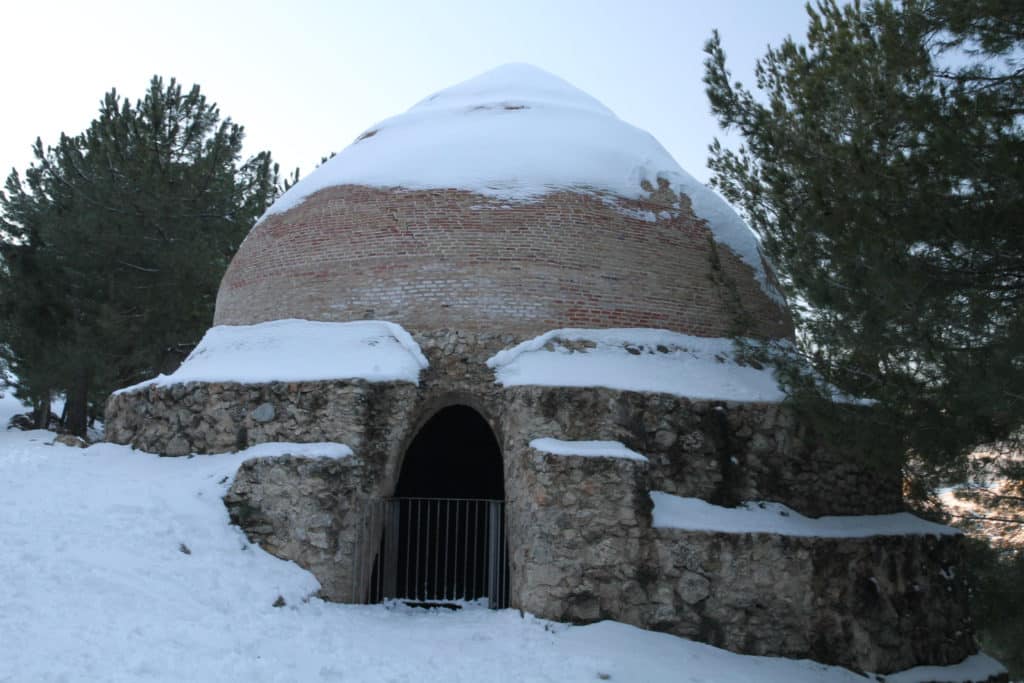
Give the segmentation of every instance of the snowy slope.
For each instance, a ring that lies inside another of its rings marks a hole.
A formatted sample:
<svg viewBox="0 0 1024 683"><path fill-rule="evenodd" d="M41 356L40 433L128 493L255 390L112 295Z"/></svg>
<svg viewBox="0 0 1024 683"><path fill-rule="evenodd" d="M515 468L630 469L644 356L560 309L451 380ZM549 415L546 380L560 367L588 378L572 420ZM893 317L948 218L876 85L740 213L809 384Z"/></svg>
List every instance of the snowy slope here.
<svg viewBox="0 0 1024 683"><path fill-rule="evenodd" d="M724 200L681 168L652 135L619 119L600 102L556 76L526 64L506 64L430 96L405 113L373 125L353 143L300 181L272 205L266 215L288 211L322 188L348 184L415 189L457 188L511 201L528 201L558 190L598 191L626 198L644 198L643 180L656 189L661 178L690 197L694 213L707 222L716 240L730 248L753 269L763 290L778 301L783 300L766 278L756 236Z"/></svg>
<svg viewBox="0 0 1024 683"><path fill-rule="evenodd" d="M736 655L704 645L611 622L579 627L551 623L511 610L492 612L478 605L457 611L413 609L398 605L352 606L329 604L309 596L319 588L312 575L249 544L238 529L231 526L220 498L245 454L162 458L106 443L79 450L54 443L51 431L0 431L0 682L185 681L381 681L638 682L681 681L727 683L766 681L861 683L867 679L846 670L803 661ZM962 666L981 675L999 667L981 654ZM0 400L0 426L20 407L9 396ZM287 446L267 446L268 453L286 452ZM927 679L911 671L909 682ZM271 606L280 595L285 607ZM340 447L330 455L346 457Z"/></svg>

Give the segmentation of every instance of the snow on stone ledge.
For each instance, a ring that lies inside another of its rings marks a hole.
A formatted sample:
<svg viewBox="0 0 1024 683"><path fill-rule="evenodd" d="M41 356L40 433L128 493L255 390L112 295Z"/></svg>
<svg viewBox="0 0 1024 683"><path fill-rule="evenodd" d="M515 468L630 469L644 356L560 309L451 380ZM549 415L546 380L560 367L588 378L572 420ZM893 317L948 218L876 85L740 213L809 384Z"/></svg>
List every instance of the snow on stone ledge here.
<svg viewBox="0 0 1024 683"><path fill-rule="evenodd" d="M344 444L329 442L298 443L290 442L266 442L249 447L236 453L244 460L254 458L287 456L314 457L337 459L353 456L352 448Z"/></svg>
<svg viewBox="0 0 1024 683"><path fill-rule="evenodd" d="M152 385L163 386L191 382L233 382L254 384L278 381L305 381L347 379L363 379L373 382L400 381L418 383L419 372L429 364L414 339L400 325L382 321L328 322L288 319L241 326L218 326L211 328L177 371L120 390L116 393L136 391Z"/></svg>
<svg viewBox="0 0 1024 683"><path fill-rule="evenodd" d="M766 502L748 502L743 507L731 508L714 505L700 499L682 497L662 492L652 491L650 496L654 504L653 523L654 528L673 528L694 531L708 531L728 533L768 533L789 536L835 538L861 538L875 536L910 535L960 535L960 530L924 520L909 513L870 515L806 517L780 503Z"/></svg>
<svg viewBox="0 0 1024 683"><path fill-rule="evenodd" d="M943 666L919 666L899 672L884 675L884 683L938 683L942 682L959 683L982 683L1007 673L1007 669L995 659L983 653L977 653L966 658L958 664Z"/></svg>
<svg viewBox="0 0 1024 683"><path fill-rule="evenodd" d="M590 387L596 386L629 391L665 393L695 399L749 402L781 402L785 396L775 379L771 368L757 368L738 364L733 357L733 340L723 338L703 338L662 330L641 328L599 329L566 328L551 331L493 355L486 364L494 370L497 383L506 386L536 385L541 386Z"/></svg>
<svg viewBox="0 0 1024 683"><path fill-rule="evenodd" d="M551 438L539 438L531 441L529 445L532 449L550 454L562 456L597 457L606 457L617 458L648 462L646 457L628 448L620 442L614 441L568 441Z"/></svg>
<svg viewBox="0 0 1024 683"><path fill-rule="evenodd" d="M655 189L666 180L674 192L689 195L695 215L706 221L716 241L728 247L752 268L762 289L780 304L785 302L766 277L758 239L736 212L716 193L683 170L651 134L622 121L598 100L558 77L528 64L506 64L429 96L405 113L373 125L350 145L293 186L270 207L264 216L287 211L321 189L346 184L415 189L456 188L510 201L529 201L556 190L598 191L629 199L644 199L649 195L642 182Z"/></svg>

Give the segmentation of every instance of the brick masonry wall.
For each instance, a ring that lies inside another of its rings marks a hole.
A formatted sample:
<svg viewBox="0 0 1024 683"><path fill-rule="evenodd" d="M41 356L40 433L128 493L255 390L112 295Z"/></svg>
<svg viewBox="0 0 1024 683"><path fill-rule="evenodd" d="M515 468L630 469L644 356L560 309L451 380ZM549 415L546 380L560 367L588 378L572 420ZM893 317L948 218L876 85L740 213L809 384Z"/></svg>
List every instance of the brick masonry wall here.
<svg viewBox="0 0 1024 683"><path fill-rule="evenodd" d="M246 324L288 317L322 320L387 319L415 331L451 327L531 335L559 327L658 327L700 336L723 337L736 333L783 337L792 335L788 314L761 291L749 266L724 245L714 243L704 222L694 218L687 202L636 201L578 192L557 192L531 202L511 203L460 190L388 190L359 186L342 186L324 189L287 213L272 215L255 227L240 248L222 282L217 301L215 324Z"/></svg>

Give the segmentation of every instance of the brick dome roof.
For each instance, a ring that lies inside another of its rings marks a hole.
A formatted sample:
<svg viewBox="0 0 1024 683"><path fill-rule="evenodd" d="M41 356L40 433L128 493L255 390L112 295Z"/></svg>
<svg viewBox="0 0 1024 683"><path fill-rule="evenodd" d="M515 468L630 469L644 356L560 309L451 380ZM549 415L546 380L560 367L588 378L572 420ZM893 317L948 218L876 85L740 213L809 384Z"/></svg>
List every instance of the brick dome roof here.
<svg viewBox="0 0 1024 683"><path fill-rule="evenodd" d="M599 102L555 76L526 65L507 65L435 94L405 113L377 124L283 195L256 224L232 261L218 292L215 324L246 324L288 318L333 321L380 319L400 323L411 331L447 328L490 330L525 335L560 327L658 327L711 338L743 332L783 338L791 334L790 322L751 232L722 199L684 172L651 135L620 120Z"/></svg>

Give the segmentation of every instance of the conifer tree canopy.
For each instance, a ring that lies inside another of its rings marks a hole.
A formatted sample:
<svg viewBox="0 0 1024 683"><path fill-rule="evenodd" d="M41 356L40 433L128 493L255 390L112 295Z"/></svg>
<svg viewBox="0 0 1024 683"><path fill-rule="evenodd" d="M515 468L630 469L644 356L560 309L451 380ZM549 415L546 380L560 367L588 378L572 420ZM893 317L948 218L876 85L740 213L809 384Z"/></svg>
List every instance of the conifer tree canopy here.
<svg viewBox="0 0 1024 683"><path fill-rule="evenodd" d="M218 281L245 233L276 195L277 169L266 151L242 162L243 128L220 114L195 85L187 91L175 82L153 77L145 97L133 104L113 90L104 96L97 118L79 136L62 135L58 145L46 148L38 139L34 146L36 161L22 177L13 170L0 197L3 269L0 275L0 304L3 308L0 351L18 380L17 393L41 406L54 391L68 394L68 431L83 433L88 403L99 406L112 389L170 369L198 340L210 323Z"/></svg>
<svg viewBox="0 0 1024 683"><path fill-rule="evenodd" d="M841 6L832 0L810 7L806 43L788 39L757 62L755 91L732 81L720 37L716 32L706 45L705 82L713 111L724 128L739 132L743 144L733 151L715 141L710 161L717 189L743 209L781 275L805 350L824 380L850 394L876 400L868 425L856 423L865 443L888 444L901 456L912 455L936 465L962 468L965 454L975 445L1014 437L1024 422L1024 100L1024 4L1007 0L910 0L897 4L880 0ZM826 409L833 423L855 424L855 407L832 404ZM796 397L812 383L789 377Z"/></svg>

